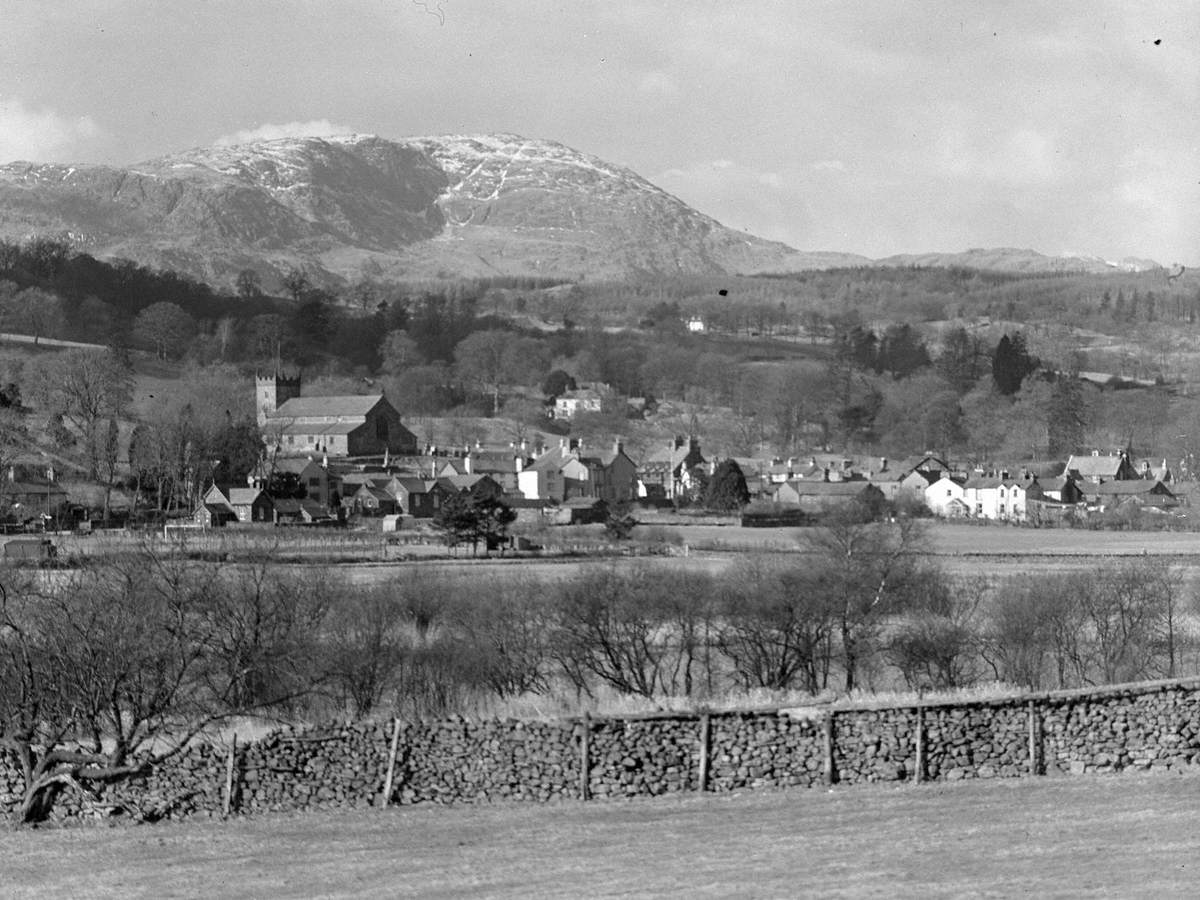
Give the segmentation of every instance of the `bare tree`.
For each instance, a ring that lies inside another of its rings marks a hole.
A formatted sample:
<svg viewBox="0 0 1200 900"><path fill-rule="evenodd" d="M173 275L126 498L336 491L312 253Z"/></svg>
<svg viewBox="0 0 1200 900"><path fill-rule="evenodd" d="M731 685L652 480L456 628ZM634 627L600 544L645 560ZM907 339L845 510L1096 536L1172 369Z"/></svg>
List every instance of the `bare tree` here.
<svg viewBox="0 0 1200 900"><path fill-rule="evenodd" d="M833 607L804 570L758 555L741 561L727 581L717 638L720 649L730 659L743 686L786 690L798 682L810 693L815 694L828 687L835 619Z"/></svg>
<svg viewBox="0 0 1200 900"><path fill-rule="evenodd" d="M46 406L51 414L60 414L83 435L89 466L89 478L98 479L100 452L99 426L104 419L120 415L130 398L132 376L128 365L116 352L77 349L37 360L31 367L27 382L35 399Z"/></svg>
<svg viewBox="0 0 1200 900"><path fill-rule="evenodd" d="M878 637L884 624L906 608L923 561L924 533L921 522L904 518L895 523L864 522L859 511L848 510L843 514L833 517L826 526L810 530L802 538L803 545L810 555L812 587L830 607L840 645L840 657L846 693L858 688L862 660L877 649Z"/></svg>

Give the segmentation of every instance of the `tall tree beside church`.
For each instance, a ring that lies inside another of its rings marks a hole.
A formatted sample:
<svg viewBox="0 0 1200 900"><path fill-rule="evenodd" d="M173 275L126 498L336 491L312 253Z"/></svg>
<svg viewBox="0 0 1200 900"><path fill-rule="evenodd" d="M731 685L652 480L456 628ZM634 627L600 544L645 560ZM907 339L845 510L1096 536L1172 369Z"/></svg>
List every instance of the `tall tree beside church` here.
<svg viewBox="0 0 1200 900"><path fill-rule="evenodd" d="M993 381L998 392L1007 396L1012 396L1018 392L1024 379L1038 368L1038 360L1029 354L1023 334L1018 332L1011 337L1007 334L1002 336L993 355L992 368Z"/></svg>

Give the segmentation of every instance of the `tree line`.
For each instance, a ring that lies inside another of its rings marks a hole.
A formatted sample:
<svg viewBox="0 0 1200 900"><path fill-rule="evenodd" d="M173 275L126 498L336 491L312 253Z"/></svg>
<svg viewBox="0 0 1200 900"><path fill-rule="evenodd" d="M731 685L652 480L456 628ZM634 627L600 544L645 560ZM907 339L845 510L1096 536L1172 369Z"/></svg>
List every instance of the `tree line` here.
<svg viewBox="0 0 1200 900"><path fill-rule="evenodd" d="M179 751L192 736L235 715L256 714L294 721L332 716L439 716L488 708L496 702L532 694L551 704L614 693L656 700L678 696L700 703L757 689L818 693L886 689L941 690L997 681L1028 689L1076 687L1196 672L1197 649L1179 623L1193 615L1175 568L1154 558L1139 558L1087 572L1012 577L991 583L948 576L924 553L920 524L843 522L806 530L800 554L747 554L721 575L670 568L590 566L571 579L502 578L421 565L374 586L355 584L328 569L285 570L265 558L229 566L207 562L185 549L150 546L44 577L17 569L4 573L0 605L0 745L16 755L25 780L21 819L43 816L60 790L126 778Z"/></svg>

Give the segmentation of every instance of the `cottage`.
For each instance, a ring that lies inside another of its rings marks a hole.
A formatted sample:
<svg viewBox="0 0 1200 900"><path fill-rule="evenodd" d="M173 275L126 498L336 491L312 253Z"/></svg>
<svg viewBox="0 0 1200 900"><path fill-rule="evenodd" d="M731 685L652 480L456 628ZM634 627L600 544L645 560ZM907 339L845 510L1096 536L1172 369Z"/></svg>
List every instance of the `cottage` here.
<svg viewBox="0 0 1200 900"><path fill-rule="evenodd" d="M1101 512L1128 505L1161 510L1173 509L1180 506L1180 502L1169 488L1160 481L1148 479L1136 479L1132 480L1107 482L1096 485L1085 485L1083 489L1088 506Z"/></svg>
<svg viewBox="0 0 1200 900"><path fill-rule="evenodd" d="M580 413L601 412L605 396L597 390L586 388L564 393L555 399L554 418L570 420Z"/></svg>
<svg viewBox="0 0 1200 900"><path fill-rule="evenodd" d="M353 512L362 515L374 516L391 515L397 513L399 505L396 498L387 491L372 484L361 484L353 494L346 498Z"/></svg>
<svg viewBox="0 0 1200 900"><path fill-rule="evenodd" d="M686 495L695 488L699 481L698 473L707 471L707 461L701 453L698 439L691 437L685 442L682 436L676 436L668 447L651 452L643 461L637 473L640 484L638 491L639 496L655 498L675 499Z"/></svg>
<svg viewBox="0 0 1200 900"><path fill-rule="evenodd" d="M780 486L773 495L776 503L784 507L792 506L809 513L820 513L857 503L869 509L878 509L886 501L881 490L866 480L826 481L808 481L800 479L793 479Z"/></svg>
<svg viewBox="0 0 1200 900"><path fill-rule="evenodd" d="M256 488L231 488L226 495L222 495L228 506L232 508L239 523L268 523L274 521L274 502L266 493ZM209 492L217 491L220 495L219 490L214 486Z"/></svg>
<svg viewBox="0 0 1200 900"><path fill-rule="evenodd" d="M1066 463L1062 474L1072 476L1077 480L1090 484L1096 484L1117 480L1131 480L1140 477L1124 452L1114 454L1102 455L1095 449L1090 455L1071 456Z"/></svg>
<svg viewBox="0 0 1200 900"><path fill-rule="evenodd" d="M953 477L947 473L943 473L936 481L927 485L923 493L926 505L937 517L960 518L970 516L971 510L966 500L964 479Z"/></svg>
<svg viewBox="0 0 1200 900"><path fill-rule="evenodd" d="M964 500L974 518L1019 522L1025 521L1027 513L1027 493L1031 484L1036 484L1036 479L1022 480L1014 480L1003 475L999 477L973 477L964 484Z"/></svg>
<svg viewBox="0 0 1200 900"><path fill-rule="evenodd" d="M398 503L400 511L414 518L432 518L436 516L446 498L451 495L451 491L436 480L411 477L398 477L393 480L393 493Z"/></svg>
<svg viewBox="0 0 1200 900"><path fill-rule="evenodd" d="M325 506L313 500L305 499L283 498L274 501L274 510L276 525L312 525L331 524L336 521Z"/></svg>

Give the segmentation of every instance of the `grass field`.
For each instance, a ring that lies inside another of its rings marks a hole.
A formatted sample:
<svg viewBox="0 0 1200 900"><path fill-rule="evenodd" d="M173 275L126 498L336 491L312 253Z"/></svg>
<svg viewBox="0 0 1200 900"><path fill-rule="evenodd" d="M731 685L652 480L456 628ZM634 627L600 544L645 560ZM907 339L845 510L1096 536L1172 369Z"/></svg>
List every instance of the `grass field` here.
<svg viewBox="0 0 1200 900"><path fill-rule="evenodd" d="M894 787L875 786L589 804L428 807L281 817L246 821L11 833L0 836L0 893L9 898L224 897L685 897L1195 896L1200 875L1200 776L1125 775Z"/></svg>

